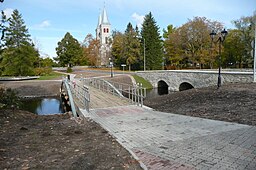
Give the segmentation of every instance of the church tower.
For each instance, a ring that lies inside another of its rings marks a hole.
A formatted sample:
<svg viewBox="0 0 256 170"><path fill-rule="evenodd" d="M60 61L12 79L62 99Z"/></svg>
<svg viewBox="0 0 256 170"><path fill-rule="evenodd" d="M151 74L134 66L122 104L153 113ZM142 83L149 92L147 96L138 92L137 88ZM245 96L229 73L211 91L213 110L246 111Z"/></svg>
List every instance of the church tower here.
<svg viewBox="0 0 256 170"><path fill-rule="evenodd" d="M99 55L100 61L100 65L109 65L110 49L111 48L108 41L111 35L111 25L108 19L107 13L105 7L104 8L102 12L99 16L98 20L98 24L96 30L96 39L99 40L100 44L100 57Z"/></svg>

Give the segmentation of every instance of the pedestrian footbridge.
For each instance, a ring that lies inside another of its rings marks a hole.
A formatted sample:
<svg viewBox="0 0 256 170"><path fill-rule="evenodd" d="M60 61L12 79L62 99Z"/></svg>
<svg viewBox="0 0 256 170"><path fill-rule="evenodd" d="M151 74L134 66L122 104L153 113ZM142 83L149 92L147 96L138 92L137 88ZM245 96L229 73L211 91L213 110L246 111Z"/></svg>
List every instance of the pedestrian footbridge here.
<svg viewBox="0 0 256 170"><path fill-rule="evenodd" d="M81 110L84 112L90 113L90 109L91 110L102 108L106 108L122 106L133 105L143 106L143 100L146 94L146 89L141 87L141 85L133 85L123 84L111 82L98 78L87 78L89 79L82 78L79 79L74 79L72 80L66 79L62 81L61 90L62 96L66 96L67 103L69 104L71 109L74 116L75 117L82 113Z"/></svg>
<svg viewBox="0 0 256 170"><path fill-rule="evenodd" d="M168 113L159 112L143 107L143 89L138 86L127 86L110 83L100 79L83 79L72 81L65 79L62 84L62 91L68 94L74 116L77 117L77 113L89 118L101 125L105 129L125 148L138 160L142 168L155 170L162 169L185 169L189 170L200 169L255 169L256 165L255 159L256 147L256 127L227 122L211 120Z"/></svg>

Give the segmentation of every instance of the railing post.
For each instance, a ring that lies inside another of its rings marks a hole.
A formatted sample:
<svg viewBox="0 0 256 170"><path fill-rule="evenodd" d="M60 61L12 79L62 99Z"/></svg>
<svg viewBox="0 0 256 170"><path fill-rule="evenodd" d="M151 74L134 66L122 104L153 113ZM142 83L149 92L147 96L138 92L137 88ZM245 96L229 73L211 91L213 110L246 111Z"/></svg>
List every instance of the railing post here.
<svg viewBox="0 0 256 170"><path fill-rule="evenodd" d="M143 95L142 82L140 85L140 92L141 104L141 108L143 105Z"/></svg>
<svg viewBox="0 0 256 170"><path fill-rule="evenodd" d="M132 105L134 102L134 87L132 87L131 97L132 99Z"/></svg>

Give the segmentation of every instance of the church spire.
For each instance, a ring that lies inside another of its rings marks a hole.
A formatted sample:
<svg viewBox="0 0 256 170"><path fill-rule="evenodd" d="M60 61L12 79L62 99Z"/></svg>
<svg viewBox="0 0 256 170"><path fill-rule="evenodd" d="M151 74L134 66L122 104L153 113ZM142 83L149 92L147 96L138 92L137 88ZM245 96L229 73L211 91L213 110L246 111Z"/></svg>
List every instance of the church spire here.
<svg viewBox="0 0 256 170"><path fill-rule="evenodd" d="M105 7L104 8L102 14L102 24L109 24L110 25L107 14Z"/></svg>
<svg viewBox="0 0 256 170"><path fill-rule="evenodd" d="M97 27L101 27L100 26L102 23L102 15L100 14L98 19L98 23Z"/></svg>

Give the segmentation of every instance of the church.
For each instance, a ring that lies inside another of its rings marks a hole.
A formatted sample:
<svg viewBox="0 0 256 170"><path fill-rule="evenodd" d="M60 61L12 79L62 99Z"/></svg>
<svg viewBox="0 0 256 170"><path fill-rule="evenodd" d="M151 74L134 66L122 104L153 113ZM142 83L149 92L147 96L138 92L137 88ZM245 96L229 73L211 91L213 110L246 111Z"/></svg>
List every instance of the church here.
<svg viewBox="0 0 256 170"><path fill-rule="evenodd" d="M100 66L105 66L109 65L110 61L110 57L111 47L109 40L111 36L111 25L108 19L107 13L105 7L104 8L101 14L99 15L98 22L96 30L96 39L99 40L100 44L99 54L99 58L100 60L98 64Z"/></svg>

